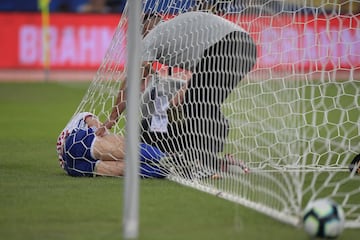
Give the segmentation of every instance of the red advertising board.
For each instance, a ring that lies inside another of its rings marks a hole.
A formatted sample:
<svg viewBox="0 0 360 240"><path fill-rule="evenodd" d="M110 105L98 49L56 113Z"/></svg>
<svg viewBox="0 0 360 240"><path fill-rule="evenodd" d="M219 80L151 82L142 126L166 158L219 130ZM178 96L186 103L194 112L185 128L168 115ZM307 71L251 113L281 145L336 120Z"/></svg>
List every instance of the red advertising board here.
<svg viewBox="0 0 360 240"><path fill-rule="evenodd" d="M335 16L326 18L325 16L289 15L283 16L262 17L250 19L246 18L239 24L249 32L257 42L258 50L258 55L257 68L264 68L296 70L307 70L316 71L336 69L348 69L360 67L360 16ZM236 21L233 16L232 20Z"/></svg>
<svg viewBox="0 0 360 240"><path fill-rule="evenodd" d="M346 69L360 67L360 17L336 16L329 19L321 17L300 16L242 17L236 15L227 17L248 31L256 41L258 48L258 60L256 68L288 69L298 70ZM121 16L113 14L59 14L51 14L50 29L51 68L60 69L97 69L100 65L110 43ZM0 13L0 51L1 55L0 62L0 69L11 68L39 68L43 66L41 17L39 13ZM117 30L122 34L127 34L124 27ZM126 56L122 57L121 64L125 64Z"/></svg>
<svg viewBox="0 0 360 240"><path fill-rule="evenodd" d="M50 21L50 40L51 58L50 60L51 68L78 69L95 69L99 66L110 43L121 15L97 15L93 14L89 15L81 14L52 14ZM43 60L41 16L36 13L0 13L0 34L1 38L0 51L2 56L0 59L0 68L41 68L43 64Z"/></svg>

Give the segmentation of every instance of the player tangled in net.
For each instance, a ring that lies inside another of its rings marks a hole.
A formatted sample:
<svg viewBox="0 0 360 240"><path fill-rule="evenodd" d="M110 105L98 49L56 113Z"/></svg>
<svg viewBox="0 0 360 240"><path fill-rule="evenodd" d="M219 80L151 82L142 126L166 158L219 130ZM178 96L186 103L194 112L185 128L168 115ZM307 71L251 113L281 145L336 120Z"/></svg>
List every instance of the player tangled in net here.
<svg viewBox="0 0 360 240"><path fill-rule="evenodd" d="M198 169L211 175L220 169L221 162L218 158L219 153L223 152L224 144L229 132L229 124L221 109L223 103L245 75L253 68L257 57L256 46L250 35L238 25L220 16L206 12L187 12L165 21L161 20L157 14L150 17L144 26L151 25L152 29L145 29L144 33L142 58L143 64L142 89L152 88L150 101L153 102L155 110L144 115L141 125L141 138L143 142L157 147L162 151L182 158L173 161L195 162ZM176 94L159 94L158 89L152 81L158 79L158 74L153 67L153 63L159 63L171 69L176 67L190 73L190 77ZM116 123L126 106L126 81L121 87L114 107L109 118L99 130L100 137L106 129L111 129ZM169 112L171 116L181 113L175 121L170 121Z"/></svg>
<svg viewBox="0 0 360 240"><path fill-rule="evenodd" d="M76 177L83 176L94 176L98 175L107 176L123 176L125 167L124 165L125 151L125 140L124 136L107 132L102 137L96 136L95 132L102 124L94 114L87 112L81 112L74 116L59 135L57 143L57 150L60 166L66 171L68 175ZM160 168L159 161L167 155L156 148L144 143L140 143L140 176L147 178L164 178L167 173L166 169Z"/></svg>

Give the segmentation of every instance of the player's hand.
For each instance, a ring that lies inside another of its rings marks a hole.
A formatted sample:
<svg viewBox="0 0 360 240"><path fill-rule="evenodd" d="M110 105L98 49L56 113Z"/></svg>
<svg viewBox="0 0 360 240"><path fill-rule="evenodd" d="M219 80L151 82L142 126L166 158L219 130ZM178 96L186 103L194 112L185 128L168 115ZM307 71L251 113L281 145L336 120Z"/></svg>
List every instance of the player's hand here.
<svg viewBox="0 0 360 240"><path fill-rule="evenodd" d="M104 126L106 125L101 125L96 131L95 133L96 135L101 137L107 134L108 131L106 127Z"/></svg>
<svg viewBox="0 0 360 240"><path fill-rule="evenodd" d="M97 136L103 136L107 134L108 134L108 129L111 129L115 123L116 122L112 120L108 120L102 124L97 130L95 133Z"/></svg>

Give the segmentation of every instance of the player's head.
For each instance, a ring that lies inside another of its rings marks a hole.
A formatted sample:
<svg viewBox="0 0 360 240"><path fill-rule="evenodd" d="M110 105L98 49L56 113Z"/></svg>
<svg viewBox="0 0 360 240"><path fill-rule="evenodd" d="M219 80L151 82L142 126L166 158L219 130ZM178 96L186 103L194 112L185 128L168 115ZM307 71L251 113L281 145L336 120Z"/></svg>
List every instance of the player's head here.
<svg viewBox="0 0 360 240"><path fill-rule="evenodd" d="M360 174L360 154L356 155L358 156L354 156L356 157L354 158L349 166L350 173L351 172L355 171L355 174Z"/></svg>

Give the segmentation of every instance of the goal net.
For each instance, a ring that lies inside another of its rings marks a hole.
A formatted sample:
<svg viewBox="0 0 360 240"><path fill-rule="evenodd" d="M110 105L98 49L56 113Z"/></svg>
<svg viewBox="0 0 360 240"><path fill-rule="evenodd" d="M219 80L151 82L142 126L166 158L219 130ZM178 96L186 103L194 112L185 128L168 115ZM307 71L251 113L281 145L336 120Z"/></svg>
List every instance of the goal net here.
<svg viewBox="0 0 360 240"><path fill-rule="evenodd" d="M169 155L158 164L160 168L166 169L168 179L246 206L284 222L294 225L300 224L302 212L308 201L329 196L343 207L346 217L346 227L360 228L360 177L356 170L356 166L349 170L350 163L360 151L360 1L340 0L277 1L269 0L200 1L192 0L149 0L143 2L143 43L142 60L151 63L147 77L142 79L142 91L140 97L140 140L157 147ZM128 14L126 6L105 57L76 112L86 111L95 113L103 122L109 118L120 88L126 80L127 73L126 56L132 53L126 51L127 36ZM125 135L125 114L122 114L111 131Z"/></svg>

